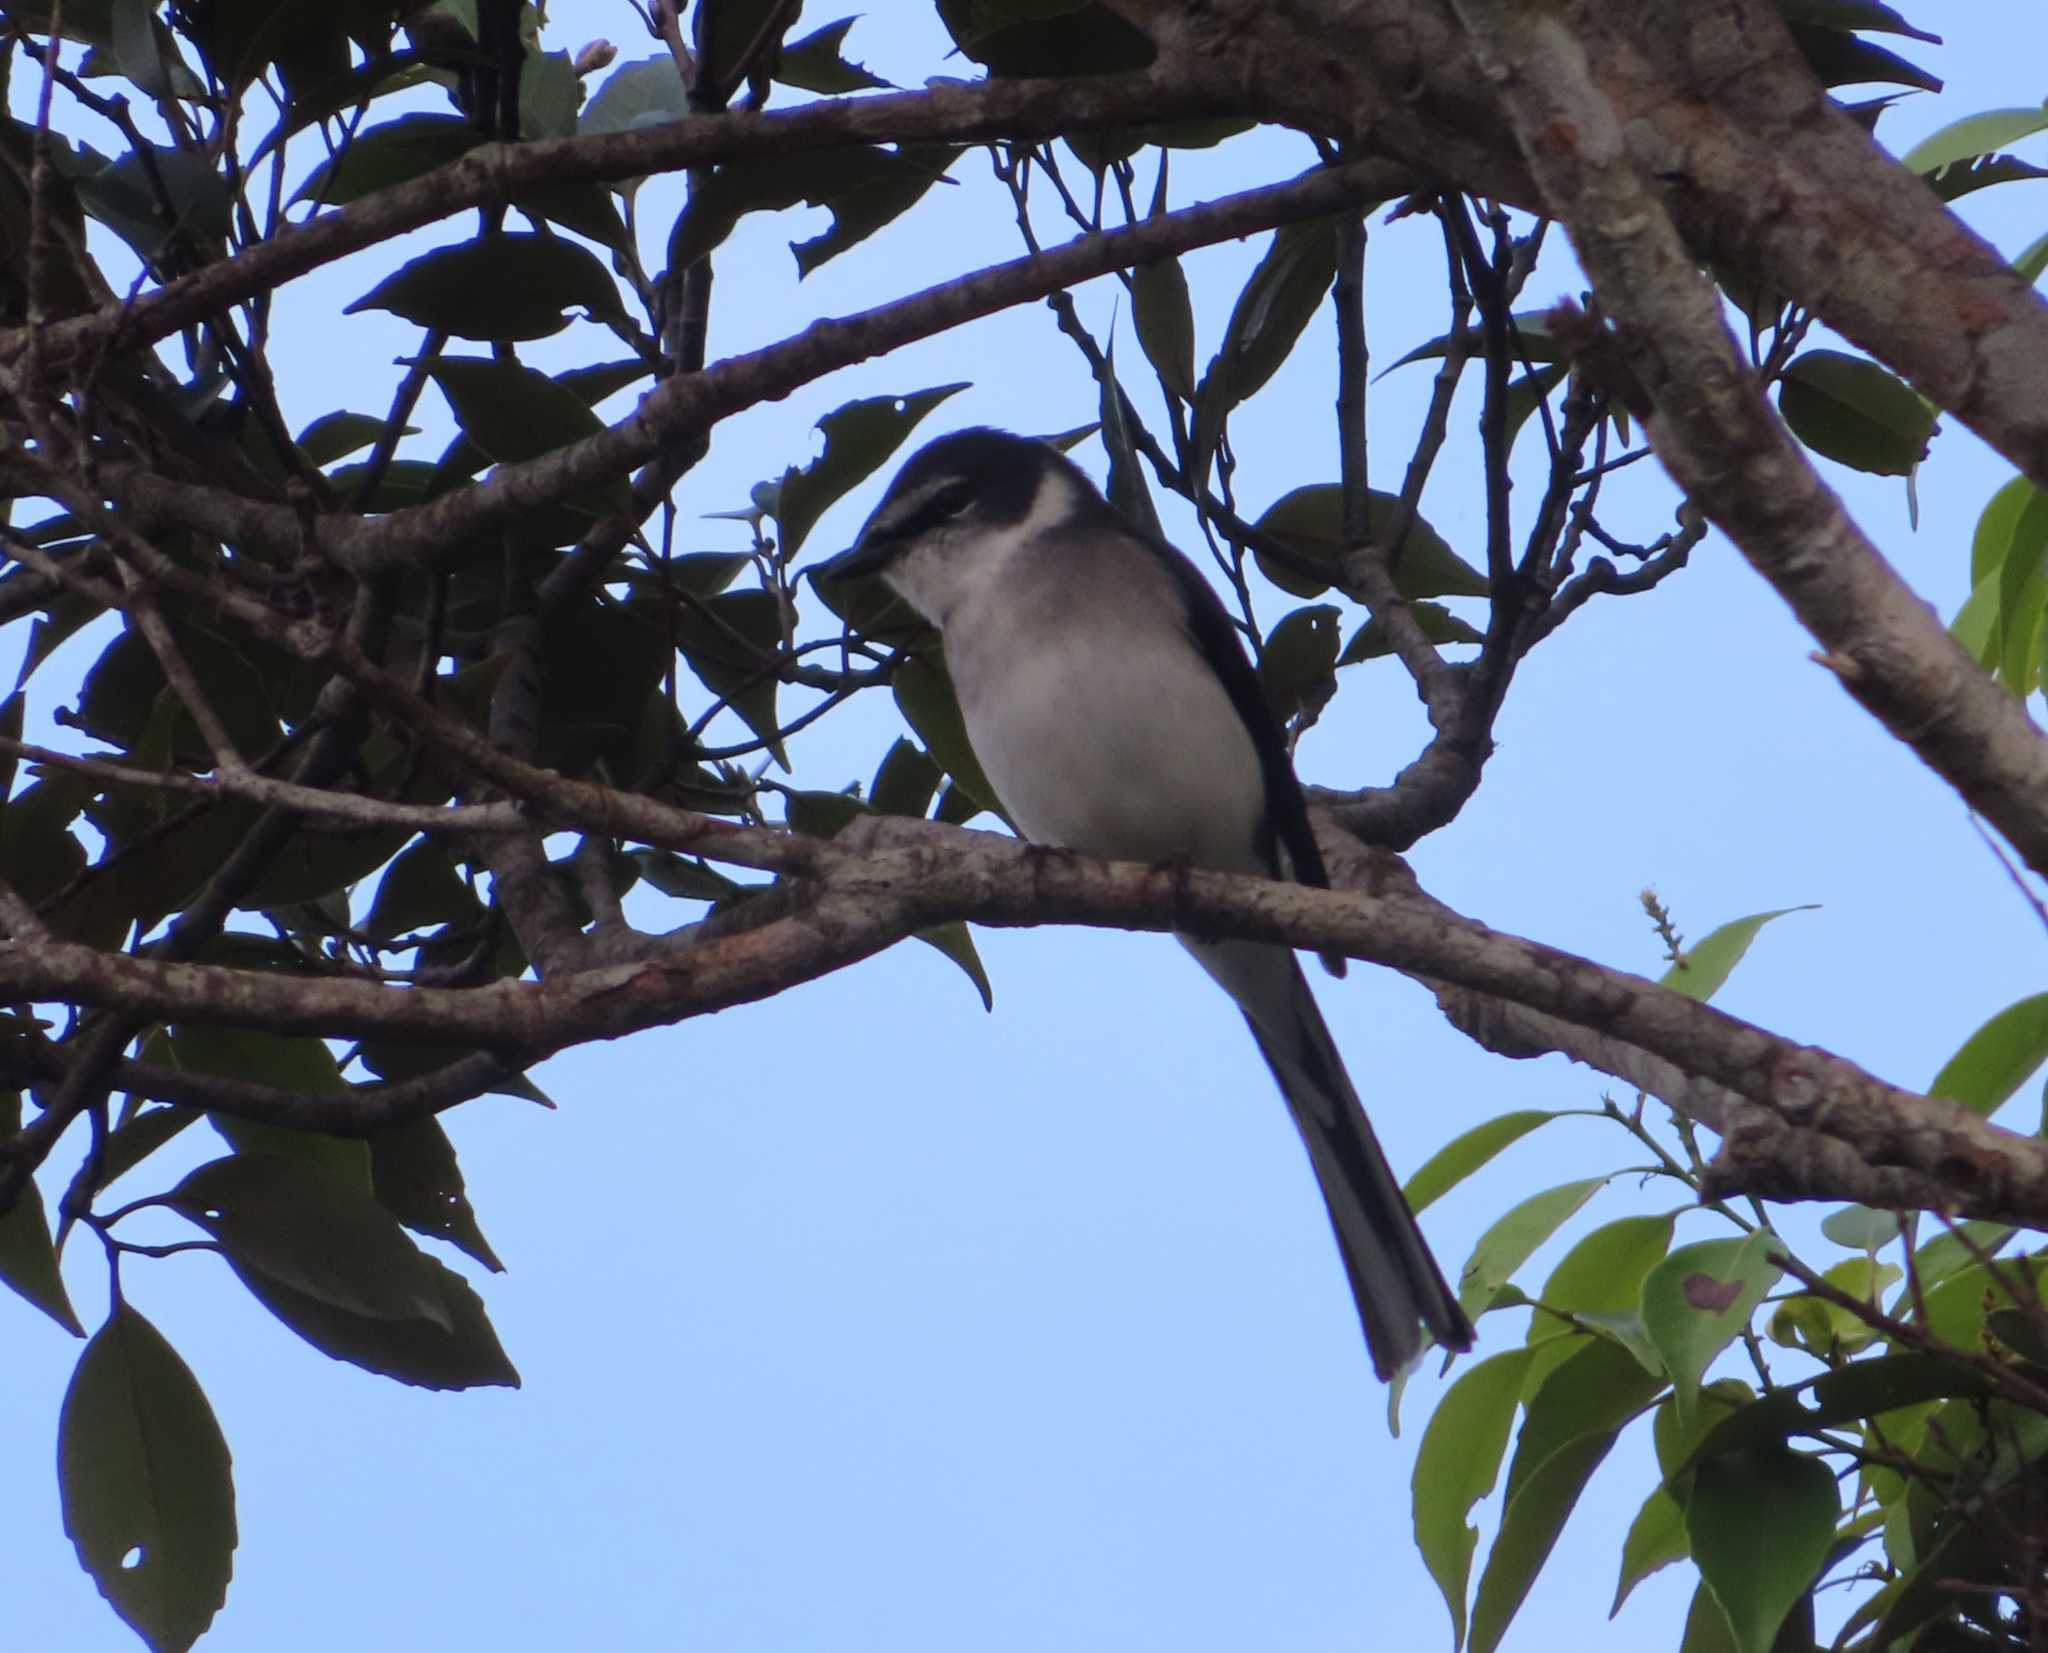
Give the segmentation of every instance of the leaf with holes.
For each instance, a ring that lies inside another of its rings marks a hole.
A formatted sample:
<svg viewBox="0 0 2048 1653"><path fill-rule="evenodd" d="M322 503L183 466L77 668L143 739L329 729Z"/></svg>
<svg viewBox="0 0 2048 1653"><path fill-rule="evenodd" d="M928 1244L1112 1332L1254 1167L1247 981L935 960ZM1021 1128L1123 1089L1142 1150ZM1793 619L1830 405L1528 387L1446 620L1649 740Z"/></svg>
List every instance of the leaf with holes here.
<svg viewBox="0 0 2048 1653"><path fill-rule="evenodd" d="M66 1392L58 1421L58 1470L64 1525L83 1566L114 1609L157 1653L184 1653L206 1629L225 1600L237 1535L229 1450L204 1394L190 1370L153 1325L124 1303L117 1302L107 1322L87 1344Z"/></svg>
<svg viewBox="0 0 2048 1653"><path fill-rule="evenodd" d="M965 380L897 396L878 396L847 402L816 422L825 444L819 457L803 468L786 469L780 480L774 511L784 555L794 555L824 512L873 474L936 407L970 385Z"/></svg>
<svg viewBox="0 0 2048 1653"><path fill-rule="evenodd" d="M503 1266L481 1232L453 1146L439 1119L429 1117L378 1131L367 1137L373 1190L377 1203L412 1231L447 1241L494 1272L503 1272Z"/></svg>

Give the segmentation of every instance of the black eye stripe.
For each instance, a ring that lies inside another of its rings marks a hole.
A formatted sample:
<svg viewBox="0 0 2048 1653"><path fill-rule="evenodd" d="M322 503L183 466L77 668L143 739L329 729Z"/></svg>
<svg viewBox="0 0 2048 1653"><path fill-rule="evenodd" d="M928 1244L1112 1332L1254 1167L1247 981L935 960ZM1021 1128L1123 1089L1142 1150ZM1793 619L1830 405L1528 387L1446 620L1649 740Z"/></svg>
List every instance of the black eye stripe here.
<svg viewBox="0 0 2048 1653"><path fill-rule="evenodd" d="M899 537L910 538L960 514L973 502L972 491L961 485L954 485L937 491L920 504L914 512L904 520L895 532Z"/></svg>

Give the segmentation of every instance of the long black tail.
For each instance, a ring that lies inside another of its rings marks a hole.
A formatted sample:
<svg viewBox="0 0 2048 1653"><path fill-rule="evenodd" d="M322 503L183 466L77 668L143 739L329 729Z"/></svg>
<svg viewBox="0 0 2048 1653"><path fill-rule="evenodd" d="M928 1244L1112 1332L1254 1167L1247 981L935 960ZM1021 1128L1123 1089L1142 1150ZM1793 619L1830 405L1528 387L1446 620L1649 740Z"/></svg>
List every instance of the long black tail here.
<svg viewBox="0 0 2048 1653"><path fill-rule="evenodd" d="M1233 995L1288 1105L1308 1152L1350 1281L1375 1371L1384 1380L1406 1366L1422 1352L1424 1328L1446 1349L1467 1350L1473 1341L1473 1327L1441 1274L1380 1147L1312 993L1291 951L1257 942L1184 942L1209 973Z"/></svg>

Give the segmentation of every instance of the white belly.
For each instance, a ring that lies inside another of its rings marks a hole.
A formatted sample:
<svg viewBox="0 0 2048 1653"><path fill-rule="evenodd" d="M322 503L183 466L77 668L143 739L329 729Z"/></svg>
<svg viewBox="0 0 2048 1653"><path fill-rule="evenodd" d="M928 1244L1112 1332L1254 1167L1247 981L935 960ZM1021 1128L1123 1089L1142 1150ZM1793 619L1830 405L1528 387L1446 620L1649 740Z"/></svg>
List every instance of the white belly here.
<svg viewBox="0 0 2048 1653"><path fill-rule="evenodd" d="M1265 871L1260 846L1265 809L1263 776L1252 740L1220 682L1183 637L1131 635L1096 627L1086 639L1069 634L1050 648L996 647L988 657L960 659L953 669L969 736L995 790L1021 833L1030 840L1117 859L1196 865L1236 871ZM1087 671L1071 669L1075 659L1087 661Z"/></svg>

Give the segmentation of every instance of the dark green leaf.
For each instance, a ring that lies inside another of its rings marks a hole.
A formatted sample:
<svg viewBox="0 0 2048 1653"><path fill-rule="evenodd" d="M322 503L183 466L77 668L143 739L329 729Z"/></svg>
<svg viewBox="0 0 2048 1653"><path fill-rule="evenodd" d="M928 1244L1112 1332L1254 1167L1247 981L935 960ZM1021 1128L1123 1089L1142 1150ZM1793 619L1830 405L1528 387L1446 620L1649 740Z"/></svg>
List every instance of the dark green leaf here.
<svg viewBox="0 0 2048 1653"><path fill-rule="evenodd" d="M384 309L423 327L440 329L462 338L492 341L523 341L549 336L569 324L569 310L582 308L595 317L625 317L614 280L590 251L560 236L497 231L427 253L406 263L343 312Z"/></svg>
<svg viewBox="0 0 2048 1653"><path fill-rule="evenodd" d="M321 164L301 187L294 199L339 206L418 176L463 156L481 140L467 121L457 116L414 112L363 130L332 159Z"/></svg>
<svg viewBox="0 0 2048 1653"><path fill-rule="evenodd" d="M1414 1530L1419 1552L1443 1596L1453 1622L1453 1647L1463 1645L1470 1568L1478 1533L1468 1522L1470 1510L1495 1484L1531 1356L1527 1349L1514 1349L1489 1357L1468 1368L1443 1396L1430 1419L1417 1452L1411 1486Z"/></svg>
<svg viewBox="0 0 2048 1653"><path fill-rule="evenodd" d="M1469 1315L1482 1312L1523 1262L1610 1179L1604 1175L1573 1181L1527 1197L1496 1221L1477 1242L1460 1275L1458 1285L1459 1301Z"/></svg>
<svg viewBox="0 0 2048 1653"><path fill-rule="evenodd" d="M1768 1253L1783 1244L1775 1236L1760 1231L1745 1238L1699 1242L1676 1249L1652 1269L1642 1284L1641 1311L1645 1333L1659 1354L1674 1386L1681 1421L1689 1423L1697 1407L1701 1380L1708 1366L1747 1324L1753 1310L1780 1277L1781 1269L1767 1260Z"/></svg>
<svg viewBox="0 0 2048 1653"><path fill-rule="evenodd" d="M969 386L963 381L922 390L902 396L877 396L846 403L817 421L825 442L820 457L804 468L786 470L781 478L774 513L780 533L782 551L793 556L825 511L884 464L922 420L944 401Z"/></svg>
<svg viewBox="0 0 2048 1653"><path fill-rule="evenodd" d="M495 1273L504 1268L481 1232L452 1143L438 1118L424 1118L376 1132L367 1138L376 1202L411 1230L449 1242Z"/></svg>
<svg viewBox="0 0 2048 1653"><path fill-rule="evenodd" d="M1937 198L1950 203L1976 191L2007 182L2033 181L2048 177L2048 170L2012 155L1997 154L1983 156L1971 161L1958 163L1945 168L1929 180Z"/></svg>
<svg viewBox="0 0 2048 1653"><path fill-rule="evenodd" d="M1105 494L1111 505L1142 533L1158 538L1163 532L1141 467L1134 436L1136 417L1116 377L1112 350L1098 379L1101 438L1110 462Z"/></svg>
<svg viewBox="0 0 2048 1653"><path fill-rule="evenodd" d="M1418 599L1411 606L1411 612L1425 636L1438 645L1484 643L1484 633L1439 604ZM1344 648L1337 661L1339 668L1391 654L1392 646L1380 621L1374 617L1361 625Z"/></svg>
<svg viewBox="0 0 2048 1653"><path fill-rule="evenodd" d="M1224 332L1222 344L1203 377L1196 399L1195 445L1203 470L1219 439L1227 415L1259 390L1285 361L1320 306L1336 275L1336 219L1320 218L1280 227L1237 299Z"/></svg>
<svg viewBox="0 0 2048 1653"><path fill-rule="evenodd" d="M1808 1590L1831 1546L1839 1508L1834 1475L1826 1464L1813 1457L1779 1448L1726 1454L1700 1463L1686 1506L1686 1527L1692 1555L1729 1622L1737 1653L1768 1653L1790 1607Z"/></svg>
<svg viewBox="0 0 2048 1653"><path fill-rule="evenodd" d="M869 802L876 812L918 818L925 814L944 774L937 762L911 741L900 738L894 742L878 768L869 792Z"/></svg>
<svg viewBox="0 0 2048 1653"><path fill-rule="evenodd" d="M938 0L939 16L963 54L988 68L997 78L1059 78L1142 69L1153 63L1156 53L1149 36L1097 0Z"/></svg>
<svg viewBox="0 0 2048 1653"><path fill-rule="evenodd" d="M112 1183L202 1116L198 1109L179 1105L147 1107L115 1129L108 1138L104 1164L106 1182ZM158 1059L145 1049L145 1059Z"/></svg>
<svg viewBox="0 0 2048 1653"><path fill-rule="evenodd" d="M1717 993L1746 954L1762 927L1774 919L1796 911L1817 910L1812 903L1799 906L1759 913L1721 925L1692 947L1660 977L1660 985L1697 1001L1706 1002Z"/></svg>
<svg viewBox="0 0 2048 1653"><path fill-rule="evenodd" d="M842 52L844 38L858 18L848 17L827 25L783 47L775 67L774 78L785 84L823 95L838 95L857 91L889 87L891 83L871 73L865 67L846 60Z"/></svg>
<svg viewBox="0 0 2048 1653"><path fill-rule="evenodd" d="M11 1210L0 1214L0 1282L78 1337L86 1335L64 1288L40 1190L32 1178L25 1183ZM19 1093L0 1093L0 1136L11 1137L20 1129L21 1102Z"/></svg>
<svg viewBox="0 0 2048 1653"><path fill-rule="evenodd" d="M1950 1099L1985 1117L1991 1117L2048 1059L2048 994L2036 994L2008 1006L1985 1022L1944 1065L1928 1089L1928 1095Z"/></svg>
<svg viewBox="0 0 2048 1653"><path fill-rule="evenodd" d="M1796 45L1824 87L1872 83L1902 85L1931 92L1940 92L1943 80L1893 53L1842 29L1796 25L1791 30Z"/></svg>
<svg viewBox="0 0 2048 1653"><path fill-rule="evenodd" d="M1515 313L1511 319L1517 343L1517 355L1533 364L1558 362L1562 359L1558 345L1551 333L1548 312L1539 310ZM1412 349L1376 376L1383 377L1401 367L1421 360L1442 359L1447 356L1453 342L1458 342L1468 357L1482 357L1486 347L1484 330L1474 325L1459 332L1439 335Z"/></svg>
<svg viewBox="0 0 2048 1653"><path fill-rule="evenodd" d="M1560 1115L1544 1110L1519 1110L1500 1115L1466 1131L1432 1156L1408 1181L1403 1192L1412 1212L1418 1214L1522 1137Z"/></svg>
<svg viewBox="0 0 2048 1653"><path fill-rule="evenodd" d="M1941 37L1914 27L1892 7L1877 0L1777 0L1778 10L1788 23L1814 25L1840 29L1897 34L1931 44L1941 45Z"/></svg>
<svg viewBox="0 0 2048 1653"><path fill-rule="evenodd" d="M437 1278L452 1331L425 1319L378 1319L354 1315L286 1286L268 1275L236 1266L237 1276L256 1299L299 1337L331 1357L414 1386L440 1390L492 1386L519 1387L519 1376L506 1356L475 1292L458 1276L433 1259L422 1257L422 1262Z"/></svg>
<svg viewBox="0 0 2048 1653"><path fill-rule="evenodd" d="M382 432L386 421L381 417L338 410L315 420L298 434L297 444L312 464L322 468L372 444ZM401 435L416 433L417 427L408 425L401 428Z"/></svg>
<svg viewBox="0 0 2048 1653"><path fill-rule="evenodd" d="M801 276L863 240L910 208L943 175L960 153L955 147L906 145L894 150L863 146L762 157L721 166L708 186L696 192L677 221L669 246L669 267L680 271L722 244L744 214L782 210L801 203L829 210L834 221L826 233L792 247Z"/></svg>
<svg viewBox="0 0 2048 1653"><path fill-rule="evenodd" d="M775 595L762 589L724 593L676 610L675 629L679 645L694 673L716 695L724 699L786 769L788 760L781 749L777 713L777 667L783 644L781 613Z"/></svg>
<svg viewBox="0 0 2048 1653"><path fill-rule="evenodd" d="M109 1319L86 1346L64 1399L58 1425L58 1466L64 1525L83 1566L120 1617L157 1653L183 1653L204 1632L225 1600L237 1536L229 1451L205 1397L189 1368L153 1326L125 1303L117 1302Z"/></svg>
<svg viewBox="0 0 2048 1653"><path fill-rule="evenodd" d="M1136 267L1132 272L1132 314L1140 345L1164 386L1183 401L1191 401L1195 394L1194 360L1195 326L1188 284L1177 258L1166 258Z"/></svg>
<svg viewBox="0 0 2048 1653"><path fill-rule="evenodd" d="M1298 556L1335 571L1343 547L1342 488L1336 484L1315 484L1294 489L1275 502L1258 518L1256 526L1281 541ZM1409 599L1443 596L1484 596L1488 590L1486 577L1459 557L1419 512L1411 524L1395 574L1396 587ZM1317 597L1329 582L1316 580L1260 557L1260 571L1281 588L1301 597ZM1383 536L1398 509L1398 495L1372 490L1368 503L1368 530Z"/></svg>
<svg viewBox="0 0 2048 1653"><path fill-rule="evenodd" d="M1594 1338L1551 1372L1529 1402L1510 1468L1502 1521L1478 1587L1472 1614L1471 1653L1492 1653L1526 1596L1593 1471L1610 1451L1622 1427L1663 1385L1622 1348Z"/></svg>
<svg viewBox="0 0 2048 1653"><path fill-rule="evenodd" d="M1261 687L1276 716L1283 724L1299 714L1318 711L1335 690L1335 668L1340 645L1339 608L1321 603L1293 611L1278 622L1263 644L1258 669Z"/></svg>
<svg viewBox="0 0 2048 1653"><path fill-rule="evenodd" d="M178 1024L173 1030L165 1052L175 1065L190 1072L212 1074L271 1086L306 1096L345 1097L348 1089L333 1054L319 1038L202 1024ZM292 1130L255 1120L212 1114L214 1129L239 1151L269 1153L293 1157L337 1177L367 1194L369 1156L360 1141L320 1132Z"/></svg>
<svg viewBox="0 0 2048 1653"><path fill-rule="evenodd" d="M1906 475L1924 458L1936 426L1936 411L1899 378L1869 360L1835 350L1809 350L1794 360L1786 369L1779 387L1779 407L1788 425L1800 440L1823 456L1872 474Z"/></svg>
<svg viewBox="0 0 2048 1653"><path fill-rule="evenodd" d="M396 857L381 879L369 913L363 922L364 934L379 942L446 924L468 921L482 916L481 903L460 875L448 851L436 840L423 839Z"/></svg>
<svg viewBox="0 0 2048 1653"><path fill-rule="evenodd" d="M577 113L582 100L582 88L568 52L538 52L529 49L521 63L518 95L520 136L527 140L567 137L577 132Z"/></svg>
<svg viewBox="0 0 2048 1653"><path fill-rule="evenodd" d="M528 215L543 218L620 253L632 252L631 240L608 185L592 180L559 180L522 189L512 203Z"/></svg>
<svg viewBox="0 0 2048 1653"><path fill-rule="evenodd" d="M921 655L901 661L893 675L892 686L899 711L933 757L943 766L955 785L970 794L982 808L1001 813L1000 804L971 747L952 684L939 657Z"/></svg>
<svg viewBox="0 0 2048 1653"><path fill-rule="evenodd" d="M429 364L427 370L446 396L461 428L492 461L501 463L532 458L602 430L602 423L579 395L537 371L515 363L475 358L443 357Z"/></svg>
<svg viewBox="0 0 2048 1653"><path fill-rule="evenodd" d="M296 1157L258 1152L233 1154L193 1169L164 1199L212 1236L240 1271L252 1271L349 1314L374 1319L425 1319L447 1331L453 1324L438 1281L423 1253L407 1238L396 1220L361 1186Z"/></svg>
<svg viewBox="0 0 2048 1653"><path fill-rule="evenodd" d="M973 941L970 929L964 921L953 921L914 932L916 938L932 947L957 965L975 986L987 1011L993 1011L992 985Z"/></svg>

